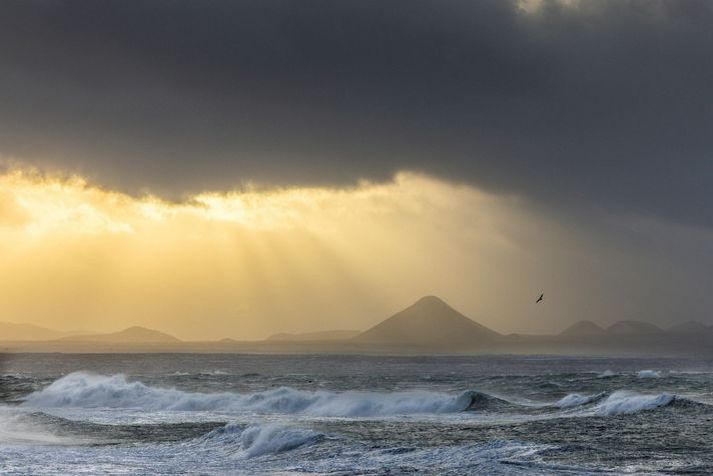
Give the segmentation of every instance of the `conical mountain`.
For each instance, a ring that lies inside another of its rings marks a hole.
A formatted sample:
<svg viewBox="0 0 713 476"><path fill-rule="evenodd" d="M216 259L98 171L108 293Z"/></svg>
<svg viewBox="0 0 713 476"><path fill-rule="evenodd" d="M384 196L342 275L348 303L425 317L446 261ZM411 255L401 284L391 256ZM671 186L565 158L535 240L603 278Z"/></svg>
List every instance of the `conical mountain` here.
<svg viewBox="0 0 713 476"><path fill-rule="evenodd" d="M593 322L588 320L582 320L570 326L560 333L560 336L567 336L571 337L580 336L602 336L607 335L607 331L605 329Z"/></svg>
<svg viewBox="0 0 713 476"><path fill-rule="evenodd" d="M440 347L456 345L460 346L488 342L501 336L498 333L479 324L460 313L436 296L427 296L420 299L414 304L355 337L353 341L376 344L409 345Z"/></svg>

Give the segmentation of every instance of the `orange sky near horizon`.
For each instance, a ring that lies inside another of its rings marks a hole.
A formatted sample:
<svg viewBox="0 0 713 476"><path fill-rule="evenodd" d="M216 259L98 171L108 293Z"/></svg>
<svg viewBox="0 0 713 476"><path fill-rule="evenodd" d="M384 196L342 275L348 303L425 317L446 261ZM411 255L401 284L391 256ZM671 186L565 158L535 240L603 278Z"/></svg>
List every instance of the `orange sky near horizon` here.
<svg viewBox="0 0 713 476"><path fill-rule="evenodd" d="M608 322L636 311L636 303L618 295L616 290L646 268L646 260L538 213L533 206L514 196L493 195L465 185L457 185L423 175L401 172L390 183L364 183L348 188L303 187L272 189L253 187L224 192L205 192L172 203L151 195L135 197L89 184L82 177L50 175L27 169L12 169L0 175L0 320L31 323L64 330L114 331L134 324L160 329L183 339L260 339L277 332L300 332L337 329L365 329L427 294L437 294L463 313L500 332L553 332L572 322L574 316ZM543 289L548 297L547 306L532 307L532 300ZM605 306L592 298L593 292L608 299ZM636 286L629 293L638 296Z"/></svg>

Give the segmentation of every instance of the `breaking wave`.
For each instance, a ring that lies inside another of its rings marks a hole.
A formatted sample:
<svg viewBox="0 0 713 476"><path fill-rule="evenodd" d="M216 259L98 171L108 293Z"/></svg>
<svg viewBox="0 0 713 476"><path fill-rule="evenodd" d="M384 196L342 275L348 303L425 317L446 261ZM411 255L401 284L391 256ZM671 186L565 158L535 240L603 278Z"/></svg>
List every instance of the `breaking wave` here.
<svg viewBox="0 0 713 476"><path fill-rule="evenodd" d="M710 405L669 393L651 394L640 394L625 390L621 390L608 394L604 392L592 395L570 394L555 403L555 406L564 409L573 409L579 407L586 407L580 415L615 416L633 414L645 411L649 411L671 406L682 407L693 407L706 408Z"/></svg>
<svg viewBox="0 0 713 476"><path fill-rule="evenodd" d="M205 435L194 440L191 445L210 450L219 449L225 451L233 451L235 455L250 458L281 453L319 442L326 438L323 434L318 432L275 424L251 425L246 427L233 423L229 423L222 427L214 430Z"/></svg>
<svg viewBox="0 0 713 476"><path fill-rule="evenodd" d="M636 394L628 391L618 391L613 393L597 405L596 412L599 415L609 416L638 413L638 412L652 410L668 406L672 404L677 400L685 400L672 394L666 393L651 395Z"/></svg>
<svg viewBox="0 0 713 476"><path fill-rule="evenodd" d="M23 405L42 408L74 407L79 408L124 408L148 410L201 411L249 411L265 413L304 414L318 416L361 417L432 413L448 413L466 410L478 399L472 391L457 396L431 392L396 392L390 393L307 391L283 387L267 391L248 394L228 393L194 393L173 389L151 387L137 381L129 382L124 375L105 376L76 372L60 378L44 389L27 395Z"/></svg>
<svg viewBox="0 0 713 476"><path fill-rule="evenodd" d="M332 440L330 445L325 445L313 453L317 458L301 459L300 470L304 472L353 474L356 468L358 473L390 473L394 467L405 468L422 468L441 471L461 471L466 469L478 473L501 472L512 466L518 466L538 474L549 474L552 469L581 469L548 466L541 460L541 456L547 452L559 450L557 446L535 444L512 440L499 440L473 445L418 449L413 447L363 447L346 438L334 438L315 431L276 424L251 425L246 427L235 423L229 423L187 443L194 453L206 452L214 457L218 454L225 460L232 458L245 459L244 464L250 465L249 459L265 456L275 457L291 451L314 446L326 440ZM262 464L267 460L257 460L262 473L266 468ZM280 458L269 458L271 462L279 462Z"/></svg>
<svg viewBox="0 0 713 476"><path fill-rule="evenodd" d="M661 373L657 371L651 370L642 370L637 373L637 377L640 378L659 378L661 375Z"/></svg>
<svg viewBox="0 0 713 476"><path fill-rule="evenodd" d="M561 408L567 408L576 407L589 404L595 402L599 401L607 396L605 393L597 393L599 394L590 395L570 394L564 397L555 403L555 406Z"/></svg>
<svg viewBox="0 0 713 476"><path fill-rule="evenodd" d="M0 444L32 444L55 445L78 443L77 439L74 440L58 435L45 425L33 420L31 415L14 408L5 406L0 406Z"/></svg>
<svg viewBox="0 0 713 476"><path fill-rule="evenodd" d="M169 388L152 387L137 381L128 381L124 375L105 376L77 372L60 378L47 387L26 396L22 406L34 408L116 408L149 411L204 411L294 414L322 417L383 417L416 414L439 414L465 412L541 412L550 409L567 410L569 416L581 408L581 415L611 416L629 414L665 407L674 404L706 405L672 394L640 394L622 390L611 393L584 394L572 393L551 404L525 405L516 403L481 392L467 391L458 395L421 391L388 392L332 391L308 391L284 387L253 393L195 393Z"/></svg>
<svg viewBox="0 0 713 476"><path fill-rule="evenodd" d="M521 406L513 402L484 393L475 391L466 391L459 397L461 401L468 402L463 410L468 411L501 411Z"/></svg>

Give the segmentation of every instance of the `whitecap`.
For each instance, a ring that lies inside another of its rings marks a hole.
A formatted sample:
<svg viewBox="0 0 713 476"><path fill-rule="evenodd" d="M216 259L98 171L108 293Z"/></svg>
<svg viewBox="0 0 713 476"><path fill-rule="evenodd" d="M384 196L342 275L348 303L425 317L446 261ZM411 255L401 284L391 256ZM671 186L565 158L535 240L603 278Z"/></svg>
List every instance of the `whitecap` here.
<svg viewBox="0 0 713 476"><path fill-rule="evenodd" d="M188 444L199 447L204 450L219 451L230 453L234 456L250 458L281 453L319 442L324 438L323 434L312 430L292 427L273 423L267 424L254 424L246 427L235 423L229 423L224 426L212 431Z"/></svg>
<svg viewBox="0 0 713 476"><path fill-rule="evenodd" d="M669 405L676 399L675 395L666 393L651 395L636 394L628 391L618 391L613 393L597 405L596 412L599 415L611 416L636 413L642 411L652 410Z"/></svg>
<svg viewBox="0 0 713 476"><path fill-rule="evenodd" d="M307 391L283 387L255 393L193 393L170 388L151 387L136 381L130 381L123 375L104 376L77 372L60 378L47 387L26 397L23 405L41 408L118 408L154 411L246 411L262 413L303 414L316 416L361 417L458 412L466 409L472 402L472 391L457 395L420 391L379 393L375 392L359 392Z"/></svg>
<svg viewBox="0 0 713 476"><path fill-rule="evenodd" d="M592 395L582 395L574 393L575 394L569 394L561 399L555 403L555 406L562 408L568 408L580 406L589 404L596 401L601 400L605 395L604 393L600 393Z"/></svg>
<svg viewBox="0 0 713 476"><path fill-rule="evenodd" d="M69 439L58 435L43 425L33 421L28 414L16 408L3 406L0 406L0 444L32 444L57 445L75 443L77 440L72 441Z"/></svg>
<svg viewBox="0 0 713 476"><path fill-rule="evenodd" d="M657 378L661 376L661 374L659 371L649 370L642 370L637 373L637 377L640 378Z"/></svg>

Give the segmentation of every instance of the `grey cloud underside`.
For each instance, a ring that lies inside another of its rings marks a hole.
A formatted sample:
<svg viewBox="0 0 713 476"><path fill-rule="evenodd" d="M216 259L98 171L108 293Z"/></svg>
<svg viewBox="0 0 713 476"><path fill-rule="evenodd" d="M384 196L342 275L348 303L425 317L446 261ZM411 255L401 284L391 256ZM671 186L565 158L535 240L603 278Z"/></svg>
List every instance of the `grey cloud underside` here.
<svg viewBox="0 0 713 476"><path fill-rule="evenodd" d="M148 189L172 195L199 189L230 187L250 179L270 183L350 183L360 178L385 179L398 169L410 169L477 184L492 190L519 193L549 203L563 202L653 214L688 223L713 226L713 33L713 3L706 1L621 0L586 2L572 9L551 4L532 14L523 14L514 2L503 1L207 1L23 1L0 3L0 152L40 164L77 169L107 184L130 190Z"/></svg>

